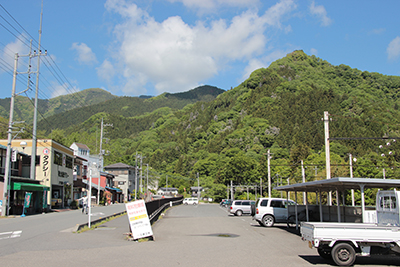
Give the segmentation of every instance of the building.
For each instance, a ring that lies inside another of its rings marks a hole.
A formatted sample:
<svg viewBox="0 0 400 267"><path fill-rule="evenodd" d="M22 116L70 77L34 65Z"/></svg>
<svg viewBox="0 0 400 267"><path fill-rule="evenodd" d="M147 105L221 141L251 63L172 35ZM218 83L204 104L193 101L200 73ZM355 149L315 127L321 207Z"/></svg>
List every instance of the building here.
<svg viewBox="0 0 400 267"><path fill-rule="evenodd" d="M88 146L84 144L74 142L70 147L74 152L74 156L78 156L86 160L86 163L84 163L84 167L85 165L87 170L87 166L94 163L102 170L103 163L102 159L100 159L99 155L92 155L90 154L90 150Z"/></svg>
<svg viewBox="0 0 400 267"><path fill-rule="evenodd" d="M18 152L13 154L10 159L10 172L8 184L9 190L8 192L10 201L8 202L9 210L4 214L21 215L22 213L23 205L26 192L32 193L29 207L25 209L25 214L29 214L40 213L47 209L47 203L42 201L50 189L46 186L40 185L40 181L29 179L30 170L26 168L26 164L30 162L30 156L22 152ZM0 145L0 203L0 213L3 207L2 202L4 185L6 158L7 147L3 145Z"/></svg>
<svg viewBox="0 0 400 267"><path fill-rule="evenodd" d="M199 192L200 194L201 197L201 192L205 192L204 191L203 187L190 187L191 195L193 197L199 197Z"/></svg>
<svg viewBox="0 0 400 267"><path fill-rule="evenodd" d="M135 171L135 167L122 163L117 163L107 166L104 167L105 171L115 176L114 181L114 187L121 189L124 196L124 201L129 201L130 199L130 194L135 192L135 188L138 190L137 184L138 186L137 180L138 176L136 172Z"/></svg>
<svg viewBox="0 0 400 267"><path fill-rule="evenodd" d="M178 189L173 187L167 187L169 188L162 187L158 189L157 194L160 195L177 195L178 193Z"/></svg>
<svg viewBox="0 0 400 267"><path fill-rule="evenodd" d="M23 153L28 156L22 161L22 165L20 170L23 177L28 177L30 181L34 180L39 181L39 187L46 196L42 200L44 206L50 205L54 208L59 208L68 206L72 200L73 184L73 158L74 160L73 150L58 143L50 139L38 139L37 142L36 165L36 174L34 178L30 177L30 156L32 153L32 139L14 139L11 145L13 149L18 151L19 154ZM7 146L7 140L0 140L0 145ZM43 190L47 188L50 190Z"/></svg>

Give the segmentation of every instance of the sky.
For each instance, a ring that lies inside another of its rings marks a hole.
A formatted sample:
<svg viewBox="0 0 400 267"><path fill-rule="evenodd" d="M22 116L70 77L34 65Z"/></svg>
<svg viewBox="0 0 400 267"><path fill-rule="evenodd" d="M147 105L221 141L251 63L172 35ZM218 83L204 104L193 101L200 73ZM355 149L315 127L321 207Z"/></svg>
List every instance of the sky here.
<svg viewBox="0 0 400 267"><path fill-rule="evenodd" d="M43 0L42 34L41 39L42 51L39 80L39 98L46 99L91 88L102 88L117 96L159 95L165 92L173 93L187 91L201 85L211 85L227 90L237 86L249 77L252 71L264 67L296 50L302 50L309 55L314 55L335 65L344 64L362 71L376 72L388 75L400 75L400 15L400 0L337 0L333 1L315 0L73 0L64 1ZM0 98L11 97L15 54L18 53L16 92L33 98L35 94L38 56L32 50L30 58L29 42L32 38L33 50L38 47L42 0L0 0ZM28 75L31 71L28 92Z"/></svg>

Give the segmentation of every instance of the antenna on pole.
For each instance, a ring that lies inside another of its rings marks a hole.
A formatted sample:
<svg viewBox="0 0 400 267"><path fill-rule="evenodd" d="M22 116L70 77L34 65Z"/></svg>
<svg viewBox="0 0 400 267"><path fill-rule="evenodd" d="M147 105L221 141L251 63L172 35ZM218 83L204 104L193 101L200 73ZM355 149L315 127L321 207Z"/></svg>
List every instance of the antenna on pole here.
<svg viewBox="0 0 400 267"><path fill-rule="evenodd" d="M40 22L39 35L38 50L36 55L38 59L37 61L36 80L35 100L34 105L33 130L32 128L32 142L31 163L31 168L30 173L31 179L36 179L36 165L37 143L37 124L38 102L39 81L40 67L40 56L42 55L41 48L42 23L43 13L43 0L42 0L41 9ZM44 55L47 55L47 51L46 51Z"/></svg>

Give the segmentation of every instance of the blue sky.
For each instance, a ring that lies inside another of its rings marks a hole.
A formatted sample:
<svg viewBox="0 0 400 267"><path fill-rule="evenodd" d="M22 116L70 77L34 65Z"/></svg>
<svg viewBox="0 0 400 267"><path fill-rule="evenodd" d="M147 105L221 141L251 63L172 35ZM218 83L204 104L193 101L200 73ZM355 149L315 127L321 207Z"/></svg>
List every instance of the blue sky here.
<svg viewBox="0 0 400 267"><path fill-rule="evenodd" d="M49 52L40 67L40 89L39 98L49 98L89 88L102 88L118 96L158 95L164 92L181 92L206 84L225 89L238 86L254 70L263 67L293 51L301 49L309 55L313 54L335 65L344 64L363 71L376 72L388 75L400 75L400 15L400 1L346 0L325 1L319 0L156 0L71 0L65 1L43 0L42 46ZM29 39L34 38L37 43L40 18L41 0L0 0L0 98L11 97L14 54L25 55L29 53ZM27 62L28 57L20 56L19 61L17 87L18 93L27 87ZM31 88L35 88L36 76L31 74ZM23 94L34 98L34 89ZM31 65L35 72L37 58L33 58Z"/></svg>

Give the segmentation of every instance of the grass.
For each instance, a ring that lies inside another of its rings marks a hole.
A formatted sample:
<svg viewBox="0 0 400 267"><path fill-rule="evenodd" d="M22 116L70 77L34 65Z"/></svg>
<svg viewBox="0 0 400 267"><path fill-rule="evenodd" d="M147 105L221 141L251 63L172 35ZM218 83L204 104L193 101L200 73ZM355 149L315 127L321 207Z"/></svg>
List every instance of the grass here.
<svg viewBox="0 0 400 267"><path fill-rule="evenodd" d="M87 226L85 226L74 233L81 233L85 232L89 230L93 230L97 228L101 225L105 223L115 219L126 215L126 212L123 213L118 215L117 215L106 218L100 222L96 223L97 224L92 224L90 228Z"/></svg>

